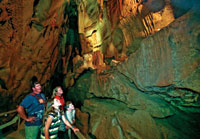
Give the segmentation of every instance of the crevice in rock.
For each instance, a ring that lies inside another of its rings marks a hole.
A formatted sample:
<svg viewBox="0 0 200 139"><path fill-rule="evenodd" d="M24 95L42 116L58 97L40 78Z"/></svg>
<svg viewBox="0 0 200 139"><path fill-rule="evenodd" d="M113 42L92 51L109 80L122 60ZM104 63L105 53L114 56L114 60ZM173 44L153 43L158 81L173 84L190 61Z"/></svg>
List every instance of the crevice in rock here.
<svg viewBox="0 0 200 139"><path fill-rule="evenodd" d="M0 8L0 17L2 13L3 12L2 8Z"/></svg>
<svg viewBox="0 0 200 139"><path fill-rule="evenodd" d="M0 78L0 85L2 89L4 89L8 90L8 87L7 89L6 84L4 80Z"/></svg>
<svg viewBox="0 0 200 139"><path fill-rule="evenodd" d="M36 7L38 4L40 0L34 0L33 7Z"/></svg>
<svg viewBox="0 0 200 139"><path fill-rule="evenodd" d="M2 89L4 89L8 90L8 87L7 89L6 84L4 80L0 78L0 84Z"/></svg>
<svg viewBox="0 0 200 139"><path fill-rule="evenodd" d="M7 22L4 20L2 21L0 21L0 25L2 26Z"/></svg>
<svg viewBox="0 0 200 139"><path fill-rule="evenodd" d="M172 87L174 88L172 88L165 92L161 92L159 93L157 92L158 95L162 97L165 101L169 103L174 107L178 109L187 113L199 113L200 111L200 96L197 92L187 88Z"/></svg>
<svg viewBox="0 0 200 139"><path fill-rule="evenodd" d="M43 37L45 37L45 35L47 32L48 26L46 26L43 33Z"/></svg>
<svg viewBox="0 0 200 139"><path fill-rule="evenodd" d="M162 93L167 92L167 91L172 89L172 87L173 89L175 85L173 84L165 86L148 86L144 88L149 92L154 93Z"/></svg>
<svg viewBox="0 0 200 139"><path fill-rule="evenodd" d="M174 87L174 89L184 90L183 91L186 90L184 91L188 91L192 93L200 94L200 92L198 92L190 88L178 87Z"/></svg>
<svg viewBox="0 0 200 139"><path fill-rule="evenodd" d="M145 91L139 87L140 86L136 84L136 81L133 81L135 80L129 77L125 74L124 73L119 71L120 70L117 70L118 72L126 78L127 78L129 82L133 85L133 87L137 89L141 92L145 93Z"/></svg>

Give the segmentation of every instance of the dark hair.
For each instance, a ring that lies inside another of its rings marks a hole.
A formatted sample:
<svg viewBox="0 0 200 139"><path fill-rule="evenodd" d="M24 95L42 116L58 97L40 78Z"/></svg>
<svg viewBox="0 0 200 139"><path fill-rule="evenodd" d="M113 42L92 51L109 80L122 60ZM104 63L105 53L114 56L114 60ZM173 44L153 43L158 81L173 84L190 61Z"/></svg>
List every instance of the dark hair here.
<svg viewBox="0 0 200 139"><path fill-rule="evenodd" d="M31 79L31 88L35 87L36 84L39 84L38 80L36 76L33 76Z"/></svg>
<svg viewBox="0 0 200 139"><path fill-rule="evenodd" d="M72 104L72 101L68 101L64 104L67 106L70 104Z"/></svg>
<svg viewBox="0 0 200 139"><path fill-rule="evenodd" d="M73 104L72 101L67 101L65 104L65 108L64 106L65 109L69 108L69 104Z"/></svg>

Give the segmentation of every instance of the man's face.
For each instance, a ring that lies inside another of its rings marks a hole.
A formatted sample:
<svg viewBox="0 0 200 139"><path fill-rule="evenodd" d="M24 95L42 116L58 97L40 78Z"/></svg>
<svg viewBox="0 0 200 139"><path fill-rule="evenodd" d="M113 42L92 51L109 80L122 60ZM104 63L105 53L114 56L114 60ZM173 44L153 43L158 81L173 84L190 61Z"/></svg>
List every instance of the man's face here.
<svg viewBox="0 0 200 139"><path fill-rule="evenodd" d="M42 91L42 87L41 87L40 83L37 83L37 85L36 83L34 88L33 86L33 91L36 93L40 93Z"/></svg>

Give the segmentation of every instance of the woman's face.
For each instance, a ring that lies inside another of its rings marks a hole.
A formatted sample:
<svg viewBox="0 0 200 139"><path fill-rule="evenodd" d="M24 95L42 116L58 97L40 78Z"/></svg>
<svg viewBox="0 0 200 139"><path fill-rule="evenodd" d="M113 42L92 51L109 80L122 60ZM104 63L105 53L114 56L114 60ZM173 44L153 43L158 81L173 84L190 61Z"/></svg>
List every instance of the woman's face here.
<svg viewBox="0 0 200 139"><path fill-rule="evenodd" d="M57 92L57 96L62 96L63 92L64 91L60 88L58 88Z"/></svg>

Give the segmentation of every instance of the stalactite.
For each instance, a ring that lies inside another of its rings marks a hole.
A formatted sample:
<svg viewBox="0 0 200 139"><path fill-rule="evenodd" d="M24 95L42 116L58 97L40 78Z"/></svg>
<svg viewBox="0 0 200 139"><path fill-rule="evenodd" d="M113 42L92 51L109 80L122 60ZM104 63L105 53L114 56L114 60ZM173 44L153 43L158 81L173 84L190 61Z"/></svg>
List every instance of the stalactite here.
<svg viewBox="0 0 200 139"><path fill-rule="evenodd" d="M116 26L114 25L118 23L120 18L123 5L123 1L121 0L108 0L107 5L108 16L110 20L112 28L113 28Z"/></svg>

